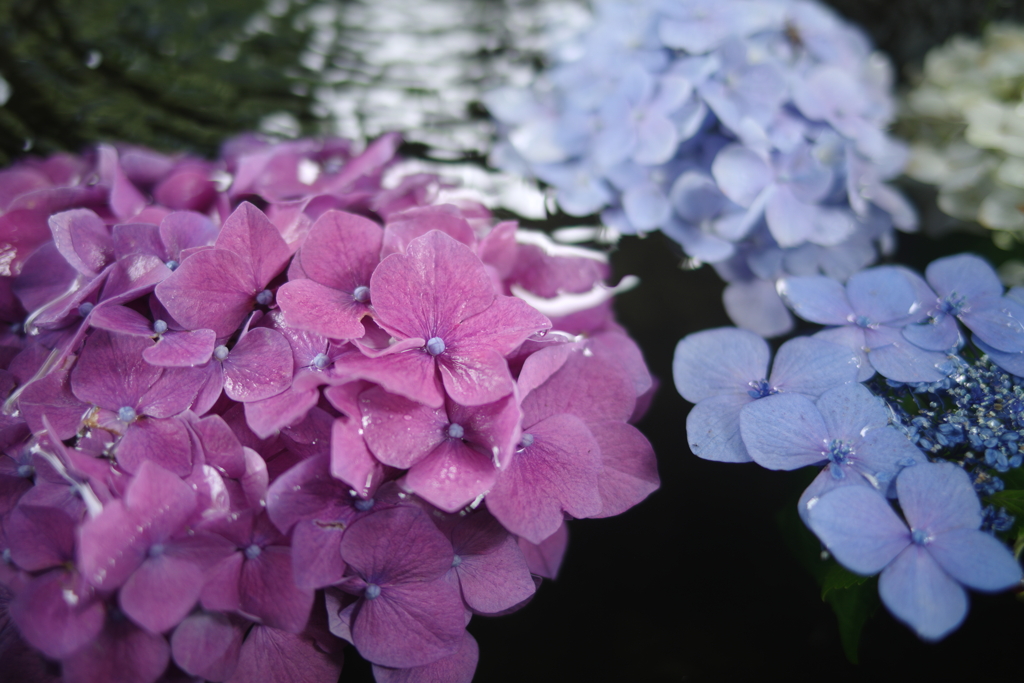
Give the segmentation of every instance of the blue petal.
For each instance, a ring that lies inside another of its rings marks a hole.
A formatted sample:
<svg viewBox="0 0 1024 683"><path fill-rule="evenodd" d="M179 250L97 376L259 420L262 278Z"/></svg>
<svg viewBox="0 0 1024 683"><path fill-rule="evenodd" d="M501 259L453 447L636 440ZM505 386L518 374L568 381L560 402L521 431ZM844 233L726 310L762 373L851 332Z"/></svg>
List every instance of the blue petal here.
<svg viewBox="0 0 1024 683"><path fill-rule="evenodd" d="M714 217L721 211L726 199L710 176L700 171L694 170L687 170L676 179L670 191L670 199L677 213L684 219L691 222L697 222Z"/></svg>
<svg viewBox="0 0 1024 683"><path fill-rule="evenodd" d="M849 349L834 343L815 338L799 337L788 341L781 346L774 361L770 383L781 391L801 393L816 398L828 390L855 380L858 373L858 360L856 354Z"/></svg>
<svg viewBox="0 0 1024 683"><path fill-rule="evenodd" d="M738 326L768 338L785 334L793 329L794 321L776 292L773 282L766 280L755 280L748 282L732 282L723 291L723 304L731 320Z"/></svg>
<svg viewBox="0 0 1024 683"><path fill-rule="evenodd" d="M679 243L690 257L706 263L716 263L727 259L734 255L736 249L734 244L715 235L706 233L695 226L672 217L662 227L662 232Z"/></svg>
<svg viewBox="0 0 1024 683"><path fill-rule="evenodd" d="M730 199L744 208L749 207L764 188L772 182L772 172L763 159L743 145L731 144L720 150L712 164L711 171L722 192Z"/></svg>
<svg viewBox="0 0 1024 683"><path fill-rule="evenodd" d="M980 530L960 529L940 535L926 546L938 564L957 581L973 589L991 592L1004 590L1018 585L1022 577L1021 568L1009 548L993 536Z"/></svg>
<svg viewBox="0 0 1024 683"><path fill-rule="evenodd" d="M780 246L785 248L797 246L806 242L815 233L815 227L819 220L819 211L818 206L806 203L797 198L788 186L776 186L766 204L765 217L772 236Z"/></svg>
<svg viewBox="0 0 1024 683"><path fill-rule="evenodd" d="M865 338L870 364L882 375L890 379L901 382L934 382L942 379L947 375L938 368L948 360L945 353L924 350L907 341L899 329L883 326L873 329L865 330Z"/></svg>
<svg viewBox="0 0 1024 683"><path fill-rule="evenodd" d="M926 279L940 296L944 297L955 291L958 295L973 299L979 297L1002 296L1003 287L991 265L979 257L971 254L959 254L931 261L926 270Z"/></svg>
<svg viewBox="0 0 1024 683"><path fill-rule="evenodd" d="M903 336L914 345L926 350L935 351L948 351L958 346L961 338L958 324L955 317L943 314L941 317L932 321L908 325L903 330Z"/></svg>
<svg viewBox="0 0 1024 683"><path fill-rule="evenodd" d="M888 412L882 399L873 395L870 390L858 383L851 383L836 387L822 394L816 404L824 419L830 438L843 440L852 444L861 440L866 431L888 425Z"/></svg>
<svg viewBox="0 0 1024 683"><path fill-rule="evenodd" d="M874 375L875 371L868 358L865 348L865 338L863 329L850 325L826 329L814 334L813 338L831 342L840 345L854 353L857 357L858 373L856 381L865 382Z"/></svg>
<svg viewBox="0 0 1024 683"><path fill-rule="evenodd" d="M764 467L776 470L790 470L822 462L826 458L823 451L829 436L824 420L812 401L803 395L782 393L757 400L747 405L740 414L740 432L748 452L753 460Z"/></svg>
<svg viewBox="0 0 1024 683"><path fill-rule="evenodd" d="M938 536L951 530L960 528L979 529L982 519L981 506L968 474L955 464L943 462L922 464L903 470L898 477L896 485L901 507L908 522L912 529L924 531L933 536Z"/></svg>
<svg viewBox="0 0 1024 683"><path fill-rule="evenodd" d="M893 267L876 267L857 273L848 280L846 288L848 299L853 309L858 315L867 317L874 323L887 323L905 318L916 308L920 308L916 290L901 269Z"/></svg>
<svg viewBox="0 0 1024 683"><path fill-rule="evenodd" d="M909 530L899 518L881 493L865 486L849 486L837 488L824 494L817 500L812 499L807 502L807 517L811 529L842 565L859 574L870 575L882 570L911 542Z"/></svg>
<svg viewBox="0 0 1024 683"><path fill-rule="evenodd" d="M638 231L652 230L660 227L667 221L671 214L671 207L667 199L661 191L651 183L628 188L623 194L622 199L623 207L629 220Z"/></svg>
<svg viewBox="0 0 1024 683"><path fill-rule="evenodd" d="M896 618L910 626L923 639L932 641L941 639L960 625L967 613L967 596L962 587L941 568L925 548L910 544L882 573L879 580L879 594L883 602Z"/></svg>
<svg viewBox="0 0 1024 683"><path fill-rule="evenodd" d="M678 341L673 361L673 374L677 390L688 402L697 403L710 397L725 394L747 394L749 383L766 377L769 358L769 348L764 340L752 332L734 328L717 328L691 334Z"/></svg>
<svg viewBox="0 0 1024 683"><path fill-rule="evenodd" d="M780 279L777 286L778 293L796 315L811 322L828 325L845 325L852 320L854 313L846 297L846 291L840 283L824 276L807 276Z"/></svg>
<svg viewBox="0 0 1024 683"><path fill-rule="evenodd" d="M636 146L633 152L633 160L638 164L655 166L665 163L672 159L675 154L679 142L677 128L667 117L656 113L648 111L637 127L637 139Z"/></svg>
<svg viewBox="0 0 1024 683"><path fill-rule="evenodd" d="M1024 351L1024 306L1006 297L971 300L969 307L960 314L960 321L986 343L999 350L1006 352L1015 352Z"/></svg>
<svg viewBox="0 0 1024 683"><path fill-rule="evenodd" d="M975 336L973 342L978 348L989 356L990 360L1004 370L1018 376L1024 376L1024 352L1009 353L1000 351L986 344Z"/></svg>
<svg viewBox="0 0 1024 683"><path fill-rule="evenodd" d="M738 394L726 394L707 399L697 404L689 413L686 423L686 431L688 443L692 452L703 459L724 462L750 462L751 459L745 448L740 435L739 418L741 409L753 400L749 396Z"/></svg>

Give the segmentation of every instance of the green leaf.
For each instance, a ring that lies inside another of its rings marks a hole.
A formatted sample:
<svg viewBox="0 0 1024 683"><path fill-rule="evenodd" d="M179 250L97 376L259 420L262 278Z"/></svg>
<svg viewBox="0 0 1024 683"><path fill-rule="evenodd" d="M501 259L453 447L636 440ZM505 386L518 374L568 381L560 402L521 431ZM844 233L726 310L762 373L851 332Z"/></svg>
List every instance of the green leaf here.
<svg viewBox="0 0 1024 683"><path fill-rule="evenodd" d="M862 584L868 581L871 577L855 574L836 562L832 561L829 565L821 582L822 589L821 594L822 599L827 601L830 594L834 591L848 589Z"/></svg>
<svg viewBox="0 0 1024 683"><path fill-rule="evenodd" d="M877 610L879 603L877 592L877 580L873 577L860 577L852 574L861 582L842 588L836 588L823 592L824 599L832 608L837 617L840 637L844 653L849 661L856 665L859 661L859 645L864 626Z"/></svg>
<svg viewBox="0 0 1024 683"><path fill-rule="evenodd" d="M1014 468L1005 473L999 475L1003 482L1006 490L1020 489L1024 489L1024 467L1017 467L1019 468Z"/></svg>
<svg viewBox="0 0 1024 683"><path fill-rule="evenodd" d="M999 508L1005 508L1009 513L1019 517L1024 516L1024 490L1004 490L991 495L986 498L987 502Z"/></svg>

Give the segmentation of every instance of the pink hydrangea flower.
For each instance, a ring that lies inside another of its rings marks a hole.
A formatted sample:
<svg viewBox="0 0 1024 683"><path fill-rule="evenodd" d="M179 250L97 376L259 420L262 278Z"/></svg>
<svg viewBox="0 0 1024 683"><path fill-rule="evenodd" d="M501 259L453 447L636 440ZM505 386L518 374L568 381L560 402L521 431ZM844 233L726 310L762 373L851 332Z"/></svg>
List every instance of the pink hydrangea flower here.
<svg viewBox="0 0 1024 683"><path fill-rule="evenodd" d="M176 669L212 681L247 681L259 677L316 683L337 681L345 648L353 645L381 681L472 680L480 650L465 628L471 614L500 615L529 603L542 578L554 578L566 548L566 518L614 515L639 502L659 485L653 452L630 422L642 413L653 387L638 349L614 322L600 254L557 254L510 222L496 223L482 205L432 205L433 175L412 175L386 191L380 183L399 142L389 134L358 153L344 140L272 142L248 135L227 142L220 160L170 157L135 147L101 146L93 156L24 161L0 174L0 241L12 250L0 279L0 317L19 326L0 338L0 621L10 617L27 661L57 660L65 679L155 683ZM214 178L232 175L227 189Z"/></svg>

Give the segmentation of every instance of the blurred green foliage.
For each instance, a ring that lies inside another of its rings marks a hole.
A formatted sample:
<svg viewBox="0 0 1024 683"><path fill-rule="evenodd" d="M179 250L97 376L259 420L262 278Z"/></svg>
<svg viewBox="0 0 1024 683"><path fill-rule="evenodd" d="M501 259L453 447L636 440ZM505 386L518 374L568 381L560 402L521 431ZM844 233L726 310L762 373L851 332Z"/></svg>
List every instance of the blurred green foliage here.
<svg viewBox="0 0 1024 683"><path fill-rule="evenodd" d="M308 90L318 74L301 66L298 58L308 42L308 29L296 29L296 19L305 7L285 1L272 4L268 14L264 0L0 0L0 73L10 86L11 97L0 109L0 166L28 150L40 155L62 149L75 150L94 140L124 140L166 150L189 150L210 156L226 136L255 127L263 116L273 112L289 112L308 133L315 127Z"/></svg>

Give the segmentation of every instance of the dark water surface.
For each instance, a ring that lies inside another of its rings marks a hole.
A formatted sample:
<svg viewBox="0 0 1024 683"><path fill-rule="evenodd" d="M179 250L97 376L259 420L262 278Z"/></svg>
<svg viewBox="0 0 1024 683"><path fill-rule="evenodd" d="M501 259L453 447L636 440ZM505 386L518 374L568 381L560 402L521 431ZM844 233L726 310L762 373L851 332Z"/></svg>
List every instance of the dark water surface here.
<svg viewBox="0 0 1024 683"><path fill-rule="evenodd" d="M223 137L255 127L285 135L334 133L365 139L393 129L406 132L409 169L431 168L463 179L468 189L502 214L517 214L533 225L551 229L582 222L544 213L544 195L529 183L484 169L492 130L478 101L483 90L503 82L526 83L538 63L540 47L586 18L580 0L392 0L333 2L225 0L166 2L106 0L0 0L0 164L26 153L76 149L94 140L117 139L213 156ZM846 662L834 617L814 581L787 549L776 516L794 506L806 476L704 462L688 453L683 428L688 407L671 386L671 357L676 340L693 331L728 324L720 303L721 284L712 270L682 271L680 249L662 236L623 239L611 254L616 275L639 274L643 284L618 298L619 319L639 343L662 388L641 427L658 453L663 486L649 500L618 518L573 522L569 551L559 580L545 583L532 603L519 613L501 618L474 618L469 627L482 646L477 682L501 681L886 680L909 675L944 680L963 671L986 681L1020 681L1024 603L1009 596L972 596L972 610L964 626L939 645L924 645L880 609L864 631L860 666ZM987 17L1021 16L1020 3L910 0L837 0L833 5L863 23L902 68L913 68L927 49L959 30L976 32ZM955 241L937 245L919 238L904 240L900 256L921 266L938 250L989 249L986 242ZM372 681L370 668L350 647L342 682Z"/></svg>

